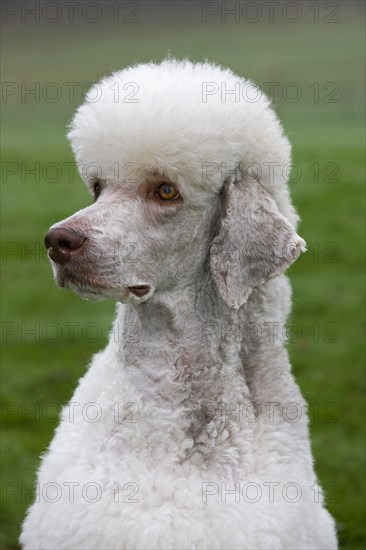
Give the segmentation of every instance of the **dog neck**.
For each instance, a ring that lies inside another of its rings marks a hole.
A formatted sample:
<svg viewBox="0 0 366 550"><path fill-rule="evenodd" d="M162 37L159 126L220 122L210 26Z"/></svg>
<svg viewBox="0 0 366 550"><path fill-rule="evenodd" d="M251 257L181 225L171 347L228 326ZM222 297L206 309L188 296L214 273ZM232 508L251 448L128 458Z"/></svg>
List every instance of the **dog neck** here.
<svg viewBox="0 0 366 550"><path fill-rule="evenodd" d="M198 469L213 470L235 477L239 456L244 457L255 436L256 403L275 398L285 402L288 388L288 362L283 343L275 338L247 342L243 338L242 323L256 324L259 309L267 318L278 323L286 317L290 290L286 278L281 277L271 281L254 291L249 301L238 311L231 310L223 303L212 279L208 277L204 285L186 287L176 291L156 293L149 301L138 306L128 305L120 306L115 328L120 336L115 344L119 377L124 392L128 391L128 401L136 402L141 415L140 424L130 426L132 438L137 425L139 434L143 433L147 451L146 460L165 460L165 456L172 456L170 447L174 446L174 461L197 463ZM268 357L272 357L271 368L267 369ZM272 349L269 356L268 345Z"/></svg>
<svg viewBox="0 0 366 550"><path fill-rule="evenodd" d="M122 333L120 351L124 356L124 364L134 366L144 372L144 379L156 383L163 375L199 378L209 371L220 370L220 364L224 365L229 361L240 362L240 343L237 336L237 312L229 309L218 296L215 286L211 278L206 278L205 282L170 291L158 292L148 301L142 304L122 306L118 318Z"/></svg>
<svg viewBox="0 0 366 550"><path fill-rule="evenodd" d="M166 442L177 442L177 459L184 461L189 458L201 465L222 462L226 467L230 465L226 456L227 444L242 427L237 413L239 404L245 405L250 399L240 354L240 346L235 329L237 314L223 305L211 280L206 280L204 288L187 288L178 292L159 293L147 302L138 306L126 305L121 307L117 319L122 338L118 346L119 359L118 363L123 365L123 379L142 408L144 424L152 423L145 437L157 437L152 418L158 418L160 429L164 428L159 446L154 452L161 453L162 460L166 451ZM223 434L222 445L217 431Z"/></svg>

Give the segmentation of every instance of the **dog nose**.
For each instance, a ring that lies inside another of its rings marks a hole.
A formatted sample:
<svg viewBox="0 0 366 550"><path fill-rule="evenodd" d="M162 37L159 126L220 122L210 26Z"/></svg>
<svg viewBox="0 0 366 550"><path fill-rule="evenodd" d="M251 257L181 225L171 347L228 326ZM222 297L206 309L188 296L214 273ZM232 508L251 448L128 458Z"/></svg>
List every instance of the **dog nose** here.
<svg viewBox="0 0 366 550"><path fill-rule="evenodd" d="M56 262L61 264L67 262L70 258L72 252L79 251L82 247L85 241L85 237L74 231L62 227L50 229L45 238L45 245L49 252L50 258Z"/></svg>

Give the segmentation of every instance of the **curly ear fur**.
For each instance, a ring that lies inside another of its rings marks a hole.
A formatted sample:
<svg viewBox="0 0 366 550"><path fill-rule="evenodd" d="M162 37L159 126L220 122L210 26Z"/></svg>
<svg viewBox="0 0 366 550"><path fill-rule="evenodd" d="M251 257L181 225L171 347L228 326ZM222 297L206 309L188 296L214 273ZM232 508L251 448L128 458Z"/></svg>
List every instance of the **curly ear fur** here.
<svg viewBox="0 0 366 550"><path fill-rule="evenodd" d="M262 284L270 278L280 274L297 259L301 252L305 251L305 241L297 235L292 225L279 211L275 202L265 188L254 179L247 177L235 182L231 181L226 183L225 192L225 209L218 235L213 239L211 250L211 271L216 284L223 299L230 308L239 309L247 300L253 288Z"/></svg>

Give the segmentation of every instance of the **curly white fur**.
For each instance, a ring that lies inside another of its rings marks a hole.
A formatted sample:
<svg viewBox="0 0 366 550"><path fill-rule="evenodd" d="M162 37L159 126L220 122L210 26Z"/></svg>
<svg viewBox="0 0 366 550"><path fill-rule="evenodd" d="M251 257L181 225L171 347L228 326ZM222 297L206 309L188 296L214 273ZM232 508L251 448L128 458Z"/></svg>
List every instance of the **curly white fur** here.
<svg viewBox="0 0 366 550"><path fill-rule="evenodd" d="M304 249L304 242L295 232L297 217L290 200L287 185L290 146L267 98L257 91L252 102L242 91L254 86L225 69L213 65L167 60L160 64L137 65L112 75L95 86L75 115L69 135L81 173L91 187L98 177L102 190L97 202L54 226L70 229L88 237L82 251L63 265L52 262L57 281L85 297L112 297L121 302L107 348L95 356L70 402L38 472L37 497L24 522L21 543L25 549L335 549L337 545L334 522L326 510L314 471L309 439L306 406L291 373L282 333L291 304L290 286L282 273ZM165 180L174 183L182 197L168 206L153 200L146 189ZM140 284L150 289L144 296L136 296L127 289ZM227 90L240 86L240 97L218 93L224 83Z"/></svg>

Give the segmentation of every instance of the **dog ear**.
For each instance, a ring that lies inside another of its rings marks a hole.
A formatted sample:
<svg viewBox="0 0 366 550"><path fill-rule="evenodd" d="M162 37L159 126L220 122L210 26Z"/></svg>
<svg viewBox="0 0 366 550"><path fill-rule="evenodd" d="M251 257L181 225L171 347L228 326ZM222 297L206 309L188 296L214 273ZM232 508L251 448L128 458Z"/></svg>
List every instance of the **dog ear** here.
<svg viewBox="0 0 366 550"><path fill-rule="evenodd" d="M212 275L222 297L229 307L237 309L246 302L253 288L262 284L270 278L280 274L297 259L301 252L305 251L305 241L297 235L291 224L279 211L275 202L265 188L254 179L247 177L235 182L229 181L225 184L224 195L224 212L218 234L212 241L210 262Z"/></svg>

